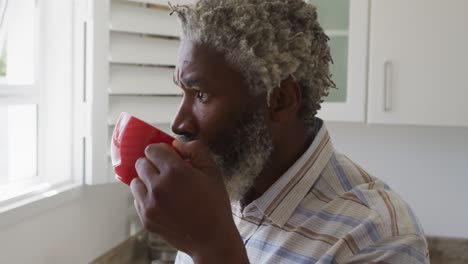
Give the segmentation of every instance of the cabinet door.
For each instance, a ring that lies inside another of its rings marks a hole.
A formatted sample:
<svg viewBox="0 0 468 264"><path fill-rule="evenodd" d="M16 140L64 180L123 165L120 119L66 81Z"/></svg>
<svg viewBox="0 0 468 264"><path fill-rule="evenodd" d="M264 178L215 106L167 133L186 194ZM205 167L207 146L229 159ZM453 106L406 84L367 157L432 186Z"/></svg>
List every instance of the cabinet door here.
<svg viewBox="0 0 468 264"><path fill-rule="evenodd" d="M468 0L411 0L382 0L372 2L371 13L369 83L368 121L372 123L460 126L468 126L468 15Z"/></svg>
<svg viewBox="0 0 468 264"><path fill-rule="evenodd" d="M333 76L332 78L338 89L331 89L330 94L322 105L322 110L319 111L318 116L329 121L344 121L365 122L365 116L367 68L368 19L369 0L310 0L309 2L317 6L317 9L319 21L330 38L329 42L334 63L331 67Z"/></svg>

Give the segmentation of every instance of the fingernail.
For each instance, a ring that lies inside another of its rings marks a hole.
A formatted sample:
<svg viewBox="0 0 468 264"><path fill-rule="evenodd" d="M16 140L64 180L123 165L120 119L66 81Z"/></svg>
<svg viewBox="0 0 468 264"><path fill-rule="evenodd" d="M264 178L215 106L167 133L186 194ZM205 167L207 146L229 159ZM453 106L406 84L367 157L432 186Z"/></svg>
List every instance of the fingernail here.
<svg viewBox="0 0 468 264"><path fill-rule="evenodd" d="M130 183L130 188L133 192L134 188L134 187L136 183L135 180L137 179L136 178L132 179L132 181Z"/></svg>
<svg viewBox="0 0 468 264"><path fill-rule="evenodd" d="M141 157L137 159L135 163L135 167L139 167L138 166L142 161L143 158Z"/></svg>
<svg viewBox="0 0 468 264"><path fill-rule="evenodd" d="M144 152L147 157L150 153L151 149L151 145L147 145L149 146L146 146Z"/></svg>

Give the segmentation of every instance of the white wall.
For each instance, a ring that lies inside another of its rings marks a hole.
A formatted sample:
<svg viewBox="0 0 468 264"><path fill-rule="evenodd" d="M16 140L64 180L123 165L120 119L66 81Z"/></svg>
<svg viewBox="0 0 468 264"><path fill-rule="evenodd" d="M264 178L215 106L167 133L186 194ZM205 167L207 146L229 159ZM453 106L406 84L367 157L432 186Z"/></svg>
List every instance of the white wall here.
<svg viewBox="0 0 468 264"><path fill-rule="evenodd" d="M121 183L115 183L100 186L82 187L83 191L78 198L67 203L57 208L51 209L39 215L8 226L0 228L0 263L17 264L37 263L42 264L79 264L88 263L108 250L125 240L128 236L127 214L129 206L133 206L133 200L129 200L129 188Z"/></svg>
<svg viewBox="0 0 468 264"><path fill-rule="evenodd" d="M371 125L343 123L327 123L335 148L361 165L371 174L384 180L412 206L420 220L427 235L451 236L468 238L468 128L458 128L419 126Z"/></svg>

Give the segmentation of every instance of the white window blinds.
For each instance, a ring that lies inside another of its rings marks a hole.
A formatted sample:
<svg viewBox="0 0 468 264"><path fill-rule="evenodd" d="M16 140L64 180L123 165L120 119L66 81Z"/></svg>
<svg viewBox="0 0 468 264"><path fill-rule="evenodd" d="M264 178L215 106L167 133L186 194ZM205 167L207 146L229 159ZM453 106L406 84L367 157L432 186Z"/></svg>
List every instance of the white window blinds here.
<svg viewBox="0 0 468 264"><path fill-rule="evenodd" d="M85 180L89 184L109 182L115 178L109 156L109 149L111 134L119 114L124 111L132 114L155 125L170 123L176 112L181 98L181 92L173 83L172 79L176 61L179 44L179 35L180 27L176 17L169 15L170 11L167 5L167 1L157 1L151 0L141 1L107 0L105 1L93 1L92 22L92 33L94 37L93 56L90 60L96 60L90 65L95 69L90 73L92 80L92 96L93 101L89 117L94 125L90 132L91 140L87 146L92 149L86 151L89 155L86 160L92 163ZM99 42L98 32L106 32L108 40L101 40L102 46ZM104 133L95 126L105 122L108 130ZM102 14L107 17L106 26L98 23ZM105 62L99 62L104 56L98 57L102 53L106 53ZM104 67L106 76L102 76L98 71ZM100 164L103 160L105 154L106 164L105 168ZM106 112L105 118L101 113Z"/></svg>
<svg viewBox="0 0 468 264"><path fill-rule="evenodd" d="M121 111L126 111L138 116L151 123L163 123L170 122L176 111L178 106L180 92L171 81L176 61L179 42L179 25L175 16L169 16L168 8L149 6L148 4L122 1L111 1L109 28L110 32L109 67L109 113L108 119L109 125L113 125Z"/></svg>

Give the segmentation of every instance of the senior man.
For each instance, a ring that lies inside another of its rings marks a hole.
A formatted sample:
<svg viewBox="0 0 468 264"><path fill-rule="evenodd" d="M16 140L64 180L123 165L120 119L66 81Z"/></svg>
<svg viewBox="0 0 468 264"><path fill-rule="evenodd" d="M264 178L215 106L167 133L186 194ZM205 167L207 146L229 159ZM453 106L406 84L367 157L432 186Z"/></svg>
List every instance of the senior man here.
<svg viewBox="0 0 468 264"><path fill-rule="evenodd" d="M173 131L180 136L173 144L178 153L166 145L155 144L147 147L144 158L139 159L135 165L140 176L130 184L138 214L146 229L159 234L180 251L175 263L428 263L427 244L421 227L409 206L382 181L368 174L359 166L345 156L335 152L323 120L315 117L323 98L334 85L330 77L329 64L331 60L327 37L318 22L315 7L300 0L201 0L192 5L171 7L178 16L183 30L174 81L183 91L183 98L172 126Z"/></svg>

